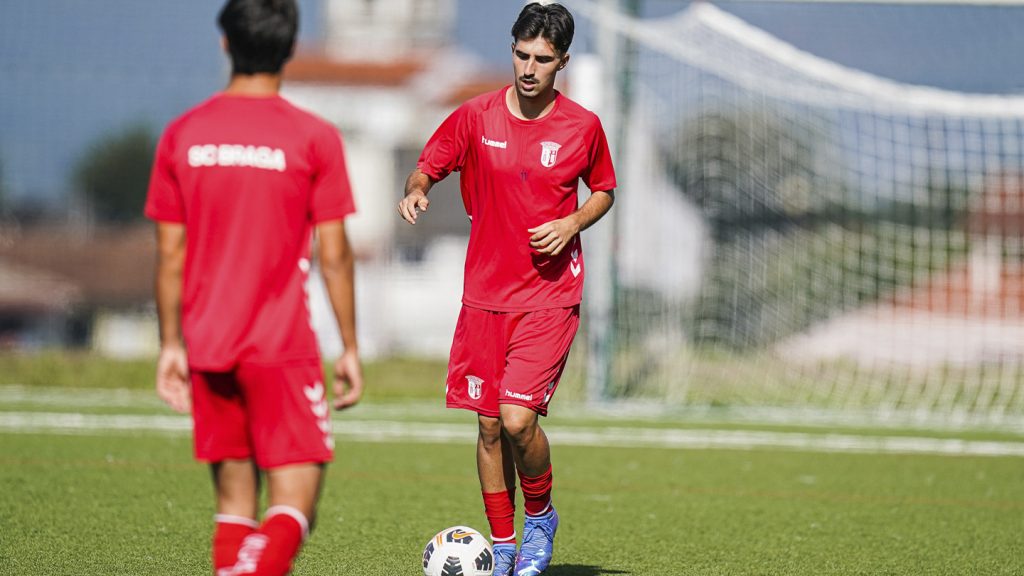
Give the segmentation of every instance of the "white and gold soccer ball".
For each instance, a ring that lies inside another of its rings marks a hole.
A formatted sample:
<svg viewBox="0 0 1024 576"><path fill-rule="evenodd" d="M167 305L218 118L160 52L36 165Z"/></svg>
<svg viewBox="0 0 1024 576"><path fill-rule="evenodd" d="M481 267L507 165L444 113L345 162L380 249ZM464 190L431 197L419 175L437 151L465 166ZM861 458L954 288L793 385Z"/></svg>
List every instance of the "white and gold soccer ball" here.
<svg viewBox="0 0 1024 576"><path fill-rule="evenodd" d="M441 531L428 541L423 552L422 562L425 576L491 576L494 562L492 548L487 539L474 529L463 526L454 526Z"/></svg>

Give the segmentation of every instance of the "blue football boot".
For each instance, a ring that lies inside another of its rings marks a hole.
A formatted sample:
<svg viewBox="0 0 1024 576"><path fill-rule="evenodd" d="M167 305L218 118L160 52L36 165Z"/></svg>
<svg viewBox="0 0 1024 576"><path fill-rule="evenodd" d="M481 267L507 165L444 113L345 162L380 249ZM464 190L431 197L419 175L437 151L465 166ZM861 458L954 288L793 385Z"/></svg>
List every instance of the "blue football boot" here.
<svg viewBox="0 0 1024 576"><path fill-rule="evenodd" d="M540 516L526 516L524 526L524 537L516 561L514 576L536 576L544 572L550 563L553 551L553 541L559 522L558 514L552 506L548 512Z"/></svg>
<svg viewBox="0 0 1024 576"><path fill-rule="evenodd" d="M512 576L516 560L516 546L514 543L502 544L493 544L494 569L491 576Z"/></svg>

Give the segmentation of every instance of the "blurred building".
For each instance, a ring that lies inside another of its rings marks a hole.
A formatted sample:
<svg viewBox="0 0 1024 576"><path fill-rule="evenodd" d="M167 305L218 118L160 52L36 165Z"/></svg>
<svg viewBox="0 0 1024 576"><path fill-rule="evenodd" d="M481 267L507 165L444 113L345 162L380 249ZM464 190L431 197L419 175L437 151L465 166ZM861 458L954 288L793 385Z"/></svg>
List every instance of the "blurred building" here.
<svg viewBox="0 0 1024 576"><path fill-rule="evenodd" d="M1020 361L1024 354L1024 262L1021 240L1024 229L1024 175L1012 172L997 174L987 179L984 188L970 198L970 207L966 219L960 224L970 243L966 258L953 260L943 268L897 289L894 294L847 313L829 319L783 342L779 348L790 358L813 362L843 358L853 359L866 368L882 363L908 366L918 370L941 368L945 366L968 366Z"/></svg>
<svg viewBox="0 0 1024 576"><path fill-rule="evenodd" d="M15 349L42 345L49 342L61 341L69 330L69 320L71 312L80 301L81 295L77 285L71 281L45 270L5 258L0 258L0 350Z"/></svg>
<svg viewBox="0 0 1024 576"><path fill-rule="evenodd" d="M457 0L325 0L324 11L326 22L325 52L332 58L340 60L354 60L384 62L408 57L420 50L431 52L450 41L454 33L454 23Z"/></svg>
<svg viewBox="0 0 1024 576"><path fill-rule="evenodd" d="M284 97L336 125L344 136L348 166L358 211L346 224L357 258L357 295L361 350L368 356L395 354L446 356L459 310L469 223L462 206L457 173L433 187L430 214L413 228L399 219L396 206L403 194L404 182L429 136L452 110L467 99L510 83L510 69L486 63L456 44L456 0L322 0L323 33L315 43L302 43L285 69ZM19 348L66 346L86 347L114 357L154 355L159 345L152 293L155 247L150 223L124 229L105 229L86 219L42 228L26 227L0 244L0 340ZM314 274L310 289L314 320L325 354L334 355L341 349L340 338L318 274Z"/></svg>
<svg viewBox="0 0 1024 576"><path fill-rule="evenodd" d="M334 123L342 131L358 212L346 225L358 257L357 290L361 350L367 355L410 354L441 356L447 353L460 305L464 254L470 227L461 204L456 174L437 185L431 195L432 212L414 228L400 220L395 207L403 194L405 176L413 169L423 145L447 114L466 99L508 83L507 75L484 69L479 60L455 47L455 0L326 0L324 11L326 18L323 45L302 47L285 69L284 97ZM314 319L325 353L332 355L340 351L340 340L318 278L314 277L311 290Z"/></svg>
<svg viewBox="0 0 1024 576"><path fill-rule="evenodd" d="M7 232L0 243L0 347L31 349L64 346L86 347L107 355L125 357L154 354L158 346L158 336L152 298L155 263L155 241L151 225L145 224L124 228L101 228L89 230L57 225L32 227Z"/></svg>

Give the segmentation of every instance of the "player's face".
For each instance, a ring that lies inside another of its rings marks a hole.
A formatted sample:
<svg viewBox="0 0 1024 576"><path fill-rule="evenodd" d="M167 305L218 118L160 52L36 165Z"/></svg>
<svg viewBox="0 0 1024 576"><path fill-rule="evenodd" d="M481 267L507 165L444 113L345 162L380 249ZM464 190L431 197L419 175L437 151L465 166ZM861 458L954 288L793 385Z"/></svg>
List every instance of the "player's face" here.
<svg viewBox="0 0 1024 576"><path fill-rule="evenodd" d="M566 64L569 58L568 54L559 56L552 44L541 36L530 40L518 40L512 46L515 77L515 87L520 97L533 98L548 94L553 88L556 75Z"/></svg>

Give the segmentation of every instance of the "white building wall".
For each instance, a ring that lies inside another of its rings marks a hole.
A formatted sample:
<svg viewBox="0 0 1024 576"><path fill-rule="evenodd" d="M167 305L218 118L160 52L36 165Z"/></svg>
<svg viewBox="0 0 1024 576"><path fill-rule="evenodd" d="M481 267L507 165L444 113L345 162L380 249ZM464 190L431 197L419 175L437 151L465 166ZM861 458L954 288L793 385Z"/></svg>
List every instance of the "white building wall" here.
<svg viewBox="0 0 1024 576"><path fill-rule="evenodd" d="M354 60L384 60L408 54L418 49L442 47L450 43L454 29L456 1L450 0L326 0L325 15L327 22L326 46L329 55L336 58Z"/></svg>
<svg viewBox="0 0 1024 576"><path fill-rule="evenodd" d="M447 356L461 304L466 237L445 237L424 243L424 259L414 262L405 261L393 250L397 226L408 226L398 218L396 207L410 166L396 166L398 151L404 147L421 147L448 111L438 109L416 89L341 86L289 83L285 87L283 95L298 106L308 109L338 126L344 137L347 163L358 213L347 221L346 227L354 249L361 256L356 271L358 334L361 354L366 358L394 355L408 355L443 358ZM310 301L313 323L325 357L336 357L342 348L335 320L319 275L313 273L310 282Z"/></svg>
<svg viewBox="0 0 1024 576"><path fill-rule="evenodd" d="M447 356L460 309L463 284L463 266L466 248L466 238L448 237L432 243L422 261L416 263L382 260L359 263L356 270L357 328L361 355L366 359L391 355L406 355L443 358ZM343 348L320 275L314 271L309 282L311 313L322 351L326 358L336 358Z"/></svg>

